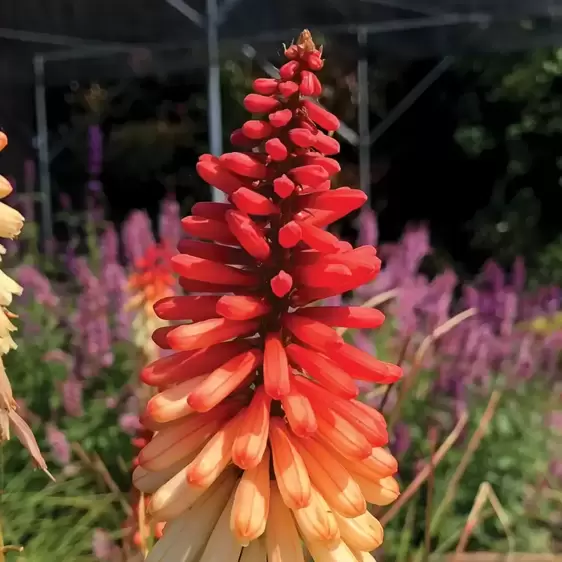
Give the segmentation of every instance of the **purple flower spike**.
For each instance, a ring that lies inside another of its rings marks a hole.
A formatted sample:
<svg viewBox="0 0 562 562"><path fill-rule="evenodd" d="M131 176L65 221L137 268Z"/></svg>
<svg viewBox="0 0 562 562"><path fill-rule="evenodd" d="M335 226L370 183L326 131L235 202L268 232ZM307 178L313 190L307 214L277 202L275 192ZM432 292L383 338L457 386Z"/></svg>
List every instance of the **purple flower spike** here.
<svg viewBox="0 0 562 562"><path fill-rule="evenodd" d="M394 435L393 452L398 456L400 456L406 452L409 448L411 444L411 439L409 427L403 423L397 423L394 429Z"/></svg>
<svg viewBox="0 0 562 562"><path fill-rule="evenodd" d="M168 197L162 202L159 220L159 234L161 242L168 247L171 251L175 251L182 235L180 211L179 205L174 198Z"/></svg>
<svg viewBox="0 0 562 562"><path fill-rule="evenodd" d="M142 427L142 426L137 415L130 413L126 413L121 415L119 419L119 425L122 430L126 433L130 435L135 435Z"/></svg>
<svg viewBox="0 0 562 562"><path fill-rule="evenodd" d="M145 212L139 211L134 211L127 219L123 227L123 240L126 254L129 262L134 264L145 256L148 249L154 246L155 242L149 217Z"/></svg>
<svg viewBox="0 0 562 562"><path fill-rule="evenodd" d="M62 396L63 406L67 414L73 417L79 417L83 415L83 406L82 401L83 387L83 383L74 377L70 377L62 384Z"/></svg>
<svg viewBox="0 0 562 562"><path fill-rule="evenodd" d="M46 431L46 437L51 449L51 453L55 461L61 466L66 466L69 464L71 457L71 450L70 445L64 433L53 424L47 424Z"/></svg>
<svg viewBox="0 0 562 562"><path fill-rule="evenodd" d="M379 234L377 221L375 212L370 208L364 207L361 211L358 219L359 233L357 241L357 246L370 245L376 246L378 243Z"/></svg>
<svg viewBox="0 0 562 562"><path fill-rule="evenodd" d="M88 159L88 171L91 177L96 177L101 174L103 162L103 135L99 125L91 125L88 130L88 144L89 148Z"/></svg>
<svg viewBox="0 0 562 562"><path fill-rule="evenodd" d="M51 284L48 278L41 273L38 269L30 265L22 265L16 270L15 277L18 282L24 287L24 299L27 296L45 307L53 308L57 306L59 302L59 298L54 292Z"/></svg>

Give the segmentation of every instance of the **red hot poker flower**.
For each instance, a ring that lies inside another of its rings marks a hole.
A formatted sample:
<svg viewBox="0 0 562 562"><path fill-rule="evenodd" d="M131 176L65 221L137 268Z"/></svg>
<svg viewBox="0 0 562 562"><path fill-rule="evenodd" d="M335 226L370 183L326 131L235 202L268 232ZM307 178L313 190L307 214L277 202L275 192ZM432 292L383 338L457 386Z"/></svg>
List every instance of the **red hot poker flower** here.
<svg viewBox="0 0 562 562"><path fill-rule="evenodd" d="M143 369L142 381L159 389L142 416L144 425L158 433L140 454L135 483L152 496L148 510L154 521L166 521L166 532L151 552L147 561L304 562L303 544L315 561L355 562L373 560L369 553L382 543L382 526L367 510L367 501L384 506L397 497L396 461L384 447L389 439L383 415L358 401L356 379L388 384L400 379L402 369L374 358L344 342L336 327L377 329L385 319L381 312L350 306L307 306L313 302L348 291L375 279L381 264L373 247L354 248L324 229L366 202L365 194L347 187L331 189L332 178L341 168L331 156L339 152L339 143L329 134L339 127L338 119L310 98L319 96L323 88L315 73L323 67L322 53L306 30L285 52L288 62L280 68L280 79L258 79L243 105L254 115L230 137L237 150L220 156L203 155L196 167L200 177L227 195L227 203L199 203L181 224L190 238L181 242L172 264L185 291L203 294L169 297L155 304L159 318L187 323L159 329L152 338L162 347L176 351Z"/></svg>

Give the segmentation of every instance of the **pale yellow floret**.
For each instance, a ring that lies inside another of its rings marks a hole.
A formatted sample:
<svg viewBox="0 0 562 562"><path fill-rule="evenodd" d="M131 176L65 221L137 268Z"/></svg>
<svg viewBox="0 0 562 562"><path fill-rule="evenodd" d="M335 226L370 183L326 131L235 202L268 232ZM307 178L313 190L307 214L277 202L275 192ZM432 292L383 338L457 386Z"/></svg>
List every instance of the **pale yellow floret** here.
<svg viewBox="0 0 562 562"><path fill-rule="evenodd" d="M0 203L0 238L14 239L19 235L23 227L25 218L16 210L4 203Z"/></svg>

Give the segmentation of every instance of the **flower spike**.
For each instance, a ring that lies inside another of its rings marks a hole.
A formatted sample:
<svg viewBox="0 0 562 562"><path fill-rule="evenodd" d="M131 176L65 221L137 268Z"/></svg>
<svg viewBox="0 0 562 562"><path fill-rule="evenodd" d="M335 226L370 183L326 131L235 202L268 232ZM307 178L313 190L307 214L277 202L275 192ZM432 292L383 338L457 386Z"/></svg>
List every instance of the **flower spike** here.
<svg viewBox="0 0 562 562"><path fill-rule="evenodd" d="M331 188L341 168L334 156L339 152L339 143L332 135L339 127L339 119L318 103L323 88L317 74L324 66L323 52L306 29L284 52L287 60L279 69L280 78L257 78L243 103L251 117L230 135L233 150L220 156L202 155L195 169L203 180L227 194L225 203L198 203L181 223L188 238L181 241L171 265L187 295L168 297L154 305L160 319L178 323L157 329L152 340L171 352L143 369L141 380L157 389L142 418L145 427L157 433L141 452L133 480L138 488L153 494L149 508L153 519L166 522L166 531L149 556L147 561L303 562L309 553L315 562L370 560L369 551L379 546L384 535L380 523L367 509L367 502L386 506L398 496L396 459L385 449L389 438L383 415L358 400L358 379L387 385L401 378L401 368L374 358L346 343L336 328L377 329L386 319L378 310L347 306L307 305L372 282L382 265L373 246L354 248L325 228L367 202L365 194L349 187Z"/></svg>

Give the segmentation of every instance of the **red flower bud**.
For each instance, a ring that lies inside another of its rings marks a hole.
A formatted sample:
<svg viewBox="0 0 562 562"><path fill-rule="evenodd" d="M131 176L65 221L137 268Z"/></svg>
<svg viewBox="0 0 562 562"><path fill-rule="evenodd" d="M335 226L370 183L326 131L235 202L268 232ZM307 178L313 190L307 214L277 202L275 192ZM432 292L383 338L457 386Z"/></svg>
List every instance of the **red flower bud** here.
<svg viewBox="0 0 562 562"><path fill-rule="evenodd" d="M265 337L263 368L264 382L264 388L267 395L276 400L279 400L290 392L290 373L289 366L281 334L271 333Z"/></svg>
<svg viewBox="0 0 562 562"><path fill-rule="evenodd" d="M297 83L290 81L280 83L278 89L282 96L288 98L295 94L299 91L299 87Z"/></svg>
<svg viewBox="0 0 562 562"><path fill-rule="evenodd" d="M233 265L246 265L251 261L251 257L247 255L244 251L239 248L232 248L199 241L190 239L182 239L178 244L178 252L204 258L213 261L225 263Z"/></svg>
<svg viewBox="0 0 562 562"><path fill-rule="evenodd" d="M242 180L232 175L219 164L216 163L209 160L201 161L196 164L196 170L198 174L205 182L230 195L234 191L243 185Z"/></svg>
<svg viewBox="0 0 562 562"><path fill-rule="evenodd" d="M297 313L319 321L331 326L341 326L350 327L358 329L375 329L380 327L383 323L385 319L385 315L380 311L376 309L357 306L319 306L317 307L310 307L297 311Z"/></svg>
<svg viewBox="0 0 562 562"><path fill-rule="evenodd" d="M284 54L288 59L293 60L297 59L299 56L299 50L297 46L298 45L292 45L284 51Z"/></svg>
<svg viewBox="0 0 562 562"><path fill-rule="evenodd" d="M246 110L252 113L269 113L279 107L280 103L279 101L272 97L262 95L258 94L248 94L244 99L244 106Z"/></svg>
<svg viewBox="0 0 562 562"><path fill-rule="evenodd" d="M266 138L270 136L272 132L272 128L270 124L266 121L254 120L250 120L245 122L242 128L244 135L251 139L255 139L257 140Z"/></svg>
<svg viewBox="0 0 562 562"><path fill-rule="evenodd" d="M294 221L290 221L282 227L279 231L278 240L280 245L284 248L291 248L297 245L301 241L302 237L302 231L300 226Z"/></svg>
<svg viewBox="0 0 562 562"><path fill-rule="evenodd" d="M282 80L289 80L293 78L297 72L300 66L299 62L295 60L286 63L279 69L279 73Z"/></svg>
<svg viewBox="0 0 562 562"><path fill-rule="evenodd" d="M271 279L270 284L271 288L273 292L277 297L282 298L288 294L292 288L293 284L293 280L290 274L286 273L285 271L281 270L278 274Z"/></svg>
<svg viewBox="0 0 562 562"><path fill-rule="evenodd" d="M402 377L402 369L398 366L381 361L354 347L348 344L336 348L332 348L328 354L331 360L346 371L354 373L354 378L358 380L364 380L384 384L389 384L398 380Z"/></svg>
<svg viewBox="0 0 562 562"><path fill-rule="evenodd" d="M262 260L266 260L270 255L271 251L268 243L264 235L254 221L240 212L231 210L226 213L226 219L229 228L243 248L251 255L257 259Z"/></svg>
<svg viewBox="0 0 562 562"><path fill-rule="evenodd" d="M219 297L215 295L200 295L196 296L177 296L167 297L157 302L154 306L154 310L159 319L169 321L177 321L190 320L195 322L205 320L216 316L216 305ZM177 259L183 256L173 256ZM190 280L195 276L190 275ZM209 263L208 259L205 263Z"/></svg>
<svg viewBox="0 0 562 562"><path fill-rule="evenodd" d="M271 156L272 160L277 161L283 161L287 158L288 154L288 150L286 146L282 143L280 139L276 138L268 140L265 144L265 149L267 153Z"/></svg>
<svg viewBox="0 0 562 562"><path fill-rule="evenodd" d="M282 198L286 198L290 196L293 192L296 186L286 175L282 175L281 177L274 179L273 184L275 193Z"/></svg>
<svg viewBox="0 0 562 562"><path fill-rule="evenodd" d="M241 188L232 194L231 198L234 204L244 213L256 215L265 216L278 213L279 210L275 204L268 198L256 192L246 188Z"/></svg>
<svg viewBox="0 0 562 562"><path fill-rule="evenodd" d="M277 79L265 78L259 78L253 81L253 90L259 94L266 95L271 95L277 91L278 83Z"/></svg>
<svg viewBox="0 0 562 562"><path fill-rule="evenodd" d="M204 202L199 202L195 203L191 209L191 215L198 216L216 220L224 220L224 215L226 211L232 208L232 205L227 203L211 202L206 201Z"/></svg>
<svg viewBox="0 0 562 562"><path fill-rule="evenodd" d="M340 125L338 118L330 112L309 100L303 100L303 106L307 111L309 118L321 127L328 131L336 131Z"/></svg>
<svg viewBox="0 0 562 562"><path fill-rule="evenodd" d="M311 186L302 186L300 193L302 195L306 195L308 194L329 191L331 188L331 182L329 179L313 187Z"/></svg>
<svg viewBox="0 0 562 562"><path fill-rule="evenodd" d="M178 351L195 350L212 346L242 336L246 336L255 333L259 323L254 320L238 322L220 318L215 318L192 324L184 324L173 326L166 338L171 348ZM200 401L201 386L197 389L199 393L193 392L189 394L188 402L193 409L204 410ZM222 411L232 406L225 403ZM246 353L251 357L257 350ZM236 363L235 359L227 363ZM213 416L220 411L216 410Z"/></svg>
<svg viewBox="0 0 562 562"><path fill-rule="evenodd" d="M314 90L312 95L315 97L318 97L322 95L323 88L321 83L319 79L313 73L313 77L312 81L314 86Z"/></svg>
<svg viewBox="0 0 562 562"><path fill-rule="evenodd" d="M313 147L325 155L333 155L338 154L340 150L340 146L339 142L335 139L319 131L317 135L315 135Z"/></svg>
<svg viewBox="0 0 562 562"><path fill-rule="evenodd" d="M307 130L316 135L318 131L318 129L310 119L306 118L307 119L301 119L298 126Z"/></svg>
<svg viewBox="0 0 562 562"><path fill-rule="evenodd" d="M315 78L314 74L309 71L302 71L301 74L300 93L305 96L310 96L314 95L315 88L315 84L314 79Z"/></svg>
<svg viewBox="0 0 562 562"><path fill-rule="evenodd" d="M168 326L166 327L157 328L153 333L151 337L153 341L156 345L162 349L171 349L171 348L167 340L168 335L175 326Z"/></svg>
<svg viewBox="0 0 562 562"><path fill-rule="evenodd" d="M325 169L321 166L313 165L308 165L304 166L298 167L290 171L289 174L297 183L312 186L318 185L328 179L329 176Z"/></svg>
<svg viewBox="0 0 562 562"><path fill-rule="evenodd" d="M303 163L311 165L320 165L327 171L329 175L333 175L340 172L341 168L338 162L334 159L325 157L319 153L315 152L310 152L305 155L303 159Z"/></svg>
<svg viewBox="0 0 562 562"><path fill-rule="evenodd" d="M306 58L306 62L311 70L314 71L318 71L322 69L324 65L324 61L321 59L319 54L314 53L310 53L308 57Z"/></svg>
<svg viewBox="0 0 562 562"><path fill-rule="evenodd" d="M220 158L220 161L223 166L236 173L243 176L255 179L264 179L267 174L267 169L265 165L260 162L254 157L248 154L237 152L223 154ZM241 185L236 186L241 188Z"/></svg>
<svg viewBox="0 0 562 562"><path fill-rule="evenodd" d="M334 330L330 327L320 322L294 314L285 314L282 320L284 326L306 345L319 351L324 351L337 349L344 344L343 338Z"/></svg>
<svg viewBox="0 0 562 562"><path fill-rule="evenodd" d="M181 224L184 231L188 234L195 237L206 240L212 240L221 244L236 245L237 240L228 227L224 220L209 219L204 217L189 216L182 219Z"/></svg>
<svg viewBox="0 0 562 562"><path fill-rule="evenodd" d="M220 297L216 305L216 312L222 316L228 319L241 321L256 318L264 315L270 312L271 307L264 299L250 296L236 295L225 295Z"/></svg>
<svg viewBox="0 0 562 562"><path fill-rule="evenodd" d="M301 222L300 224L302 231L302 238L305 244L306 244L311 248L319 252L328 253L337 252L339 248L339 239L332 234L306 222Z"/></svg>
<svg viewBox="0 0 562 562"><path fill-rule="evenodd" d="M187 279L209 283L221 284L225 283L242 287L254 287L257 283L257 279L254 275L228 265L222 264L205 259L183 254L179 254L172 257L171 264L175 273ZM194 303L192 308L197 308Z"/></svg>
<svg viewBox="0 0 562 562"><path fill-rule="evenodd" d="M283 110L277 111L269 115L269 121L273 127L279 128L284 126L288 124L291 120L293 116L291 109L285 109Z"/></svg>
<svg viewBox="0 0 562 562"><path fill-rule="evenodd" d="M345 209L346 214L347 214L359 208L367 201L367 197L365 193L359 190L346 187L342 187L337 189L322 193L317 193L310 195L299 197L298 202L302 207L334 211Z"/></svg>
<svg viewBox="0 0 562 562"><path fill-rule="evenodd" d="M211 154L203 154L199 156L198 161L203 162L207 162L205 161L217 163L219 162L219 158Z"/></svg>
<svg viewBox="0 0 562 562"><path fill-rule="evenodd" d="M325 356L293 343L286 347L287 354L291 363L305 370L319 382L325 388L339 397L349 399L357 397L358 393L357 387L352 377L345 371L339 368Z"/></svg>
<svg viewBox="0 0 562 562"><path fill-rule="evenodd" d="M231 145L244 148L251 148L256 145L256 141L245 136L242 129L237 129L231 133L230 139Z"/></svg>
<svg viewBox="0 0 562 562"><path fill-rule="evenodd" d="M316 288L328 288L346 281L352 277L353 273L348 267L342 264L322 264L319 266L312 266L307 268L303 268L299 271L298 282L305 285Z"/></svg>
<svg viewBox="0 0 562 562"><path fill-rule="evenodd" d="M316 75L309 71L305 70L301 72L301 78L300 91L302 95L308 96L312 96L316 97L320 96L322 92L322 88L321 84Z"/></svg>
<svg viewBox="0 0 562 562"><path fill-rule="evenodd" d="M302 128L294 128L289 131L289 137L291 141L297 146L303 148L308 148L314 145L314 134L306 129Z"/></svg>

